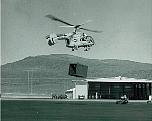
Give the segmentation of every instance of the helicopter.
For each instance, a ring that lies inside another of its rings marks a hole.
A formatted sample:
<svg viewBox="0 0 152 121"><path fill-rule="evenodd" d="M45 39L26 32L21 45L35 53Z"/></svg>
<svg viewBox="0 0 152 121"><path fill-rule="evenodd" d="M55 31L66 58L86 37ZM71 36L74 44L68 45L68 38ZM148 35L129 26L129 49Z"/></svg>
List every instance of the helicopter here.
<svg viewBox="0 0 152 121"><path fill-rule="evenodd" d="M62 34L51 34L46 36L47 41L49 46L53 46L58 40L65 40L66 46L66 47L71 48L72 48L72 51L77 50L79 49L77 48L84 47L84 51L86 51L90 50L90 46L91 48L94 44L95 45L94 39L90 36L89 36L86 34L80 31L81 30L82 30L98 33L102 32L102 31L87 29L80 26L82 26L87 23L90 22L89 20L84 23L76 25L71 24L58 18L54 16L49 14L49 15L44 16L54 21L56 21L67 25L65 26L59 26L62 27L70 27L74 28L74 31L70 33Z"/></svg>

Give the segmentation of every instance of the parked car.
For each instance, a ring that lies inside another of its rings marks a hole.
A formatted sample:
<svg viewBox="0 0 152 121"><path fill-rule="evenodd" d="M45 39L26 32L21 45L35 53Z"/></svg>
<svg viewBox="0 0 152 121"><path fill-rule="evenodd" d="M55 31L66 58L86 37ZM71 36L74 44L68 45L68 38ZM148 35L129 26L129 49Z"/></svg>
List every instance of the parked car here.
<svg viewBox="0 0 152 121"><path fill-rule="evenodd" d="M83 95L78 95L78 99L85 99L85 96Z"/></svg>

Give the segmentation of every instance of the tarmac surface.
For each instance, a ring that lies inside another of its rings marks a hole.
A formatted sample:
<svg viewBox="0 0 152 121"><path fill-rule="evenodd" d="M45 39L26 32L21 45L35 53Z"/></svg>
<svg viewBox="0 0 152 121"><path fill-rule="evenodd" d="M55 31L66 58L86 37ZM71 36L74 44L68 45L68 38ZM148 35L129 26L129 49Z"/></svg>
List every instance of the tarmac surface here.
<svg viewBox="0 0 152 121"><path fill-rule="evenodd" d="M8 98L2 98L1 105L1 117L2 121L152 121L152 103L147 104L145 101L132 101L127 104L116 104L115 101L117 100L74 100L54 99L22 99L12 98L14 99Z"/></svg>
<svg viewBox="0 0 152 121"><path fill-rule="evenodd" d="M14 96L12 97L2 97L1 100L33 100L37 101L35 100L42 101L53 101L68 102L109 102L114 103L120 99L52 99L49 97L37 97L39 96L35 97L27 97L23 96L25 97L18 96ZM142 103L147 103L148 100L129 100L129 103L137 103L135 102Z"/></svg>

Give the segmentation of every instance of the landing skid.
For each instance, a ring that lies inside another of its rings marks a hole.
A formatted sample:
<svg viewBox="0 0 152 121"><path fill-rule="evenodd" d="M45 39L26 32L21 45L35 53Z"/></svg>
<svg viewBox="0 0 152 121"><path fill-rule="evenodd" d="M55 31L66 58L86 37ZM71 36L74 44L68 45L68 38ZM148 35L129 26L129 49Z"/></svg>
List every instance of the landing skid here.
<svg viewBox="0 0 152 121"><path fill-rule="evenodd" d="M89 51L90 49L90 47L83 47L85 48L84 51ZM72 51L77 50L78 50L79 47L74 47L73 46Z"/></svg>
<svg viewBox="0 0 152 121"><path fill-rule="evenodd" d="M84 48L87 48L83 51L89 51L90 50L90 46L89 48L88 46Z"/></svg>

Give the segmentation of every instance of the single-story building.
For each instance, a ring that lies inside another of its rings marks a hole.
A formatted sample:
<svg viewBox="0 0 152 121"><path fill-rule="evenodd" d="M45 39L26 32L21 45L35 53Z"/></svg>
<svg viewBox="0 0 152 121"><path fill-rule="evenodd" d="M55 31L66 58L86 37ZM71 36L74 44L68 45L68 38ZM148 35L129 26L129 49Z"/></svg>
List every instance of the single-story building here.
<svg viewBox="0 0 152 121"><path fill-rule="evenodd" d="M114 77L110 78L101 78L91 79L77 80L73 80L73 81L75 84L75 89L72 91L71 92L73 95L73 99L77 99L81 96L82 96L86 99L118 99L123 95L128 95L126 96L130 99L136 100L134 99L140 100L144 100L149 98L149 95L152 95L152 80L143 79L139 79L123 77Z"/></svg>
<svg viewBox="0 0 152 121"><path fill-rule="evenodd" d="M66 90L65 94L66 94L68 99L75 99L76 95L75 97L75 88L71 88L73 89Z"/></svg>

